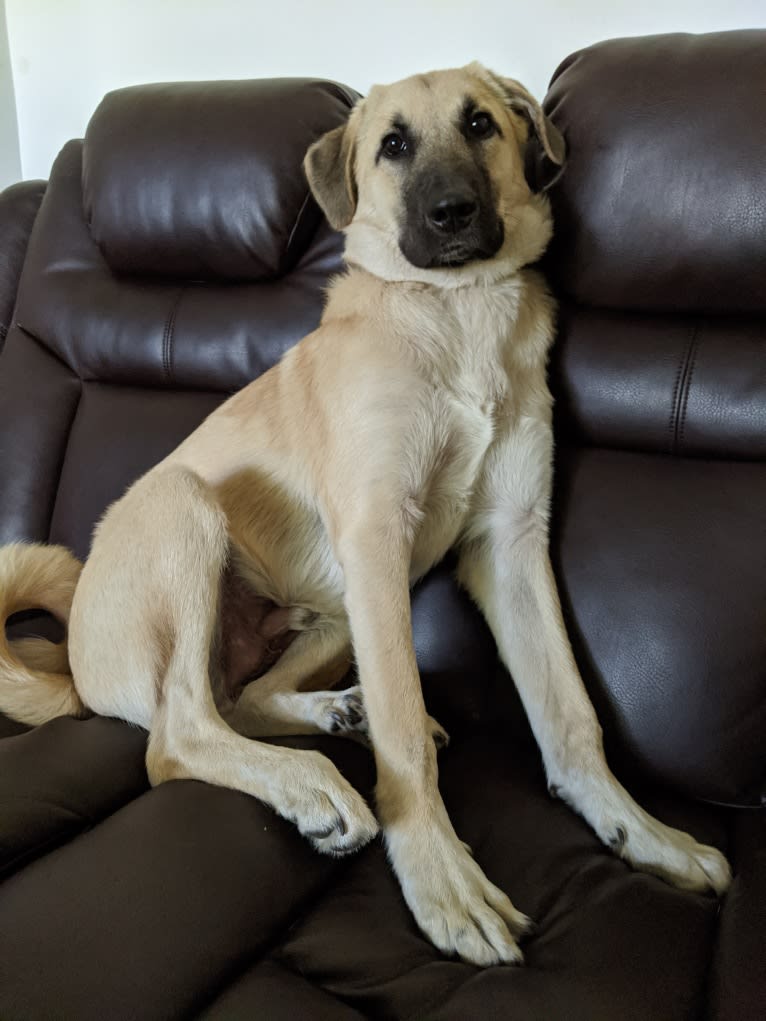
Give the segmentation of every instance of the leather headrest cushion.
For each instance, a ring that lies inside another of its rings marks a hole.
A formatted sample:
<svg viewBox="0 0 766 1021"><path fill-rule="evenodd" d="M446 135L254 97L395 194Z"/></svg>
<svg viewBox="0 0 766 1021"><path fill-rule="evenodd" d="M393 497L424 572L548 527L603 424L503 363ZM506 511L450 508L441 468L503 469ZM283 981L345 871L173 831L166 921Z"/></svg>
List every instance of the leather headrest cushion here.
<svg viewBox="0 0 766 1021"><path fill-rule="evenodd" d="M321 216L310 195L301 167L306 150L316 138L344 121L357 96L336 83L307 79L271 79L257 81L230 81L153 84L121 89L107 94L93 115L86 132L83 165L83 204L92 235L111 268L118 272L200 279L262 280L281 275L301 256Z"/></svg>
<svg viewBox="0 0 766 1021"><path fill-rule="evenodd" d="M568 163L559 181L551 190L556 226L551 257L563 290L584 304L660 311L764 312L766 303L763 268L766 264L766 120L763 95L766 31L754 30L695 35L678 34L613 40L595 45L568 58L556 72L544 107L568 140Z"/></svg>

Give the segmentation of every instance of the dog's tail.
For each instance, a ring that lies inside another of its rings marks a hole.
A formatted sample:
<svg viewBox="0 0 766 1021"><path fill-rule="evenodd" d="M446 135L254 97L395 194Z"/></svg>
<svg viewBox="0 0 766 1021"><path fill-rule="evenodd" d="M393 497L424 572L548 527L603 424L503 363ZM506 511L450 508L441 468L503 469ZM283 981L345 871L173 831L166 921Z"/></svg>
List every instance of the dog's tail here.
<svg viewBox="0 0 766 1021"><path fill-rule="evenodd" d="M67 624L75 589L83 565L65 547L18 543L0 549L0 710L15 720L32 725L37 725L61 715L85 716L87 710L76 692L69 667L66 643L57 644L38 638L26 638L8 641L4 627L9 616L22 610L46 609L62 622Z"/></svg>

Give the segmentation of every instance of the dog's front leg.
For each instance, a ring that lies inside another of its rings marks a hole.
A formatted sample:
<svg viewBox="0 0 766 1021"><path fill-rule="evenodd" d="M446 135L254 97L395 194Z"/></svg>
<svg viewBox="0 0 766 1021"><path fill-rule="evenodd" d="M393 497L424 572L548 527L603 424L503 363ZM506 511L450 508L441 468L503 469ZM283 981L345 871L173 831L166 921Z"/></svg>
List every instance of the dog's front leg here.
<svg viewBox="0 0 766 1021"><path fill-rule="evenodd" d="M548 424L528 418L497 450L494 463L490 465L475 533L462 549L458 576L480 606L494 634L502 658L515 681L543 758L550 788L586 819L603 842L634 866L659 875L683 889L725 891L731 878L727 861L716 849L699 844L689 835L656 821L633 800L609 770L603 753L601 729L577 668L566 632L548 550L548 508L551 484L550 461L551 438Z"/></svg>
<svg viewBox="0 0 766 1021"><path fill-rule="evenodd" d="M419 926L438 948L481 966L522 960L516 939L528 926L527 918L515 909L506 895L490 883L458 838L447 815L438 787L436 752L430 721L425 709L412 641L409 590L410 543L406 534L406 515L394 506L386 516L378 505L374 513L363 515L343 535L338 545L345 578L347 606L377 768L377 804L388 852L405 898Z"/></svg>

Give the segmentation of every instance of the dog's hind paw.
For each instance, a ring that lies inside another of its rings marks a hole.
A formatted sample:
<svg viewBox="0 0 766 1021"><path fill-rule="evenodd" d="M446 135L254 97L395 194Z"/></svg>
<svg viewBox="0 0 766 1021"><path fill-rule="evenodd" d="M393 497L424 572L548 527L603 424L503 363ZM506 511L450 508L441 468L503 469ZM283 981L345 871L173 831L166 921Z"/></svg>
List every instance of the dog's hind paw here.
<svg viewBox="0 0 766 1021"><path fill-rule="evenodd" d="M368 743L369 733L368 723L361 689L358 685L342 691L317 694L317 725L322 731L334 735L362 739L364 743ZM434 718L429 716L426 722L438 751L448 746L450 739L448 733Z"/></svg>
<svg viewBox="0 0 766 1021"><path fill-rule="evenodd" d="M337 735L351 731L367 733L368 725L360 687L356 686L339 692L331 692L323 696L319 704L319 716L318 723L321 729L328 733Z"/></svg>

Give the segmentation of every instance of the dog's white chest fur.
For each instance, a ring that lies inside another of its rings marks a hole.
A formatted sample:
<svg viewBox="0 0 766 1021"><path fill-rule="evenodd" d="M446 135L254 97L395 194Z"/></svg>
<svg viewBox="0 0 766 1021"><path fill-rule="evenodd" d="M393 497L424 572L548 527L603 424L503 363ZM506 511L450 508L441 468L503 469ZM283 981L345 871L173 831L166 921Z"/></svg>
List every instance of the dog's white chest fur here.
<svg viewBox="0 0 766 1021"><path fill-rule="evenodd" d="M420 450L432 449L432 464L423 466L423 486L405 509L411 516L414 534L411 574L413 580L421 576L453 546L470 525L476 495L483 487L490 450L513 430L522 412L510 380L518 373L520 358L527 374L531 369L543 378L546 344L538 345L530 360L529 339L518 334L520 311L525 299L524 281L518 278L481 290L471 288L442 292L435 296L433 325L410 339L431 389L424 397L423 417L414 428L432 429L431 443L417 443Z"/></svg>

